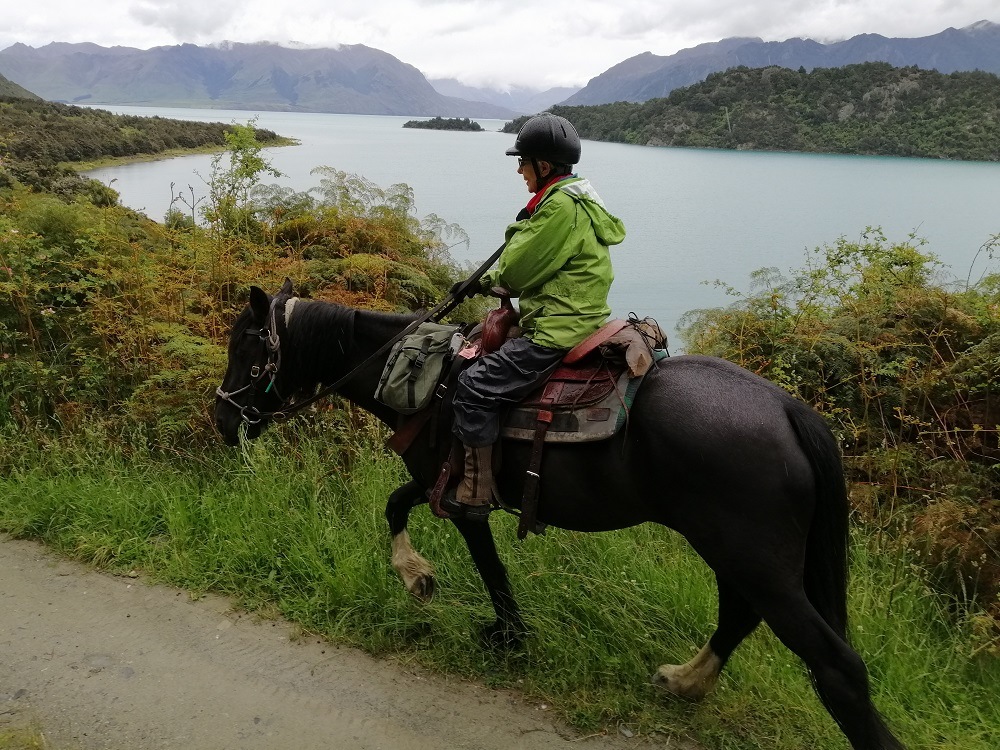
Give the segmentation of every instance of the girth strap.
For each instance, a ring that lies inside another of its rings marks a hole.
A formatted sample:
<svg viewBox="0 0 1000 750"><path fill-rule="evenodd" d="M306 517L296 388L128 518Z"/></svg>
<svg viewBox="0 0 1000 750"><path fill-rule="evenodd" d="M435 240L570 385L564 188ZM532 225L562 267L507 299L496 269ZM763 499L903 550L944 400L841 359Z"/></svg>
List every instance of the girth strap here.
<svg viewBox="0 0 1000 750"><path fill-rule="evenodd" d="M535 432L529 462L524 483L521 510L517 534L519 540L525 539L528 533L536 529L536 524L541 465L546 433L553 420L554 415L550 408L542 408L537 411ZM562 386L558 383L550 383L545 386L541 402L549 406L554 403Z"/></svg>

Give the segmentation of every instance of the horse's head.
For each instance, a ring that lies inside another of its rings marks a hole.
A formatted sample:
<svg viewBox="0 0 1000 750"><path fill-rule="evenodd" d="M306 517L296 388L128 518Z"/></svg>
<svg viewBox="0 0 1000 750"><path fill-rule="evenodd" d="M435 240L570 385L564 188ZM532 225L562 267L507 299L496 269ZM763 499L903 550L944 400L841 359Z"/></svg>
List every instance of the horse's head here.
<svg viewBox="0 0 1000 750"><path fill-rule="evenodd" d="M249 305L240 315L231 330L228 348L228 366L222 383L216 392L215 421L226 444L235 445L239 442L241 425L246 424L246 436L250 439L256 438L270 420L270 414L281 409L285 402L278 385L281 356L279 329L282 325L283 303L293 296L291 280L286 280L280 291L273 298L257 287L251 287Z"/></svg>

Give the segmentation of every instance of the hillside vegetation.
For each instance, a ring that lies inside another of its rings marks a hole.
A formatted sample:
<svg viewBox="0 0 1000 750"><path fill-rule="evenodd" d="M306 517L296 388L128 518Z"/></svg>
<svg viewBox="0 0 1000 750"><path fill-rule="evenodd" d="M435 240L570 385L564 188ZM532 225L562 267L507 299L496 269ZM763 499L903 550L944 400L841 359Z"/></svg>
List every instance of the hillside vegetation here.
<svg viewBox="0 0 1000 750"><path fill-rule="evenodd" d="M161 224L118 205L113 190L53 193L6 172L0 187L0 530L41 540L82 560L203 591L220 591L264 613L281 613L309 632L528 694L588 732L628 731L672 744L686 737L726 750L843 750L843 737L817 699L799 662L763 627L734 655L716 693L698 706L653 694L647 678L658 663L686 661L710 633L716 616L712 573L677 534L652 524L601 535L553 530L515 546L514 520L502 515L492 522L531 633L521 654L484 650L475 633L490 609L460 534L420 507L409 524L414 542L437 566L440 585L434 602L421 606L406 593L391 568L384 509L387 495L405 480L401 462L384 448L385 430L364 414L332 398L234 451L220 445L212 423L213 394L225 368L227 332L254 284L273 291L289 276L301 295L381 310L410 310L433 305L462 274L445 250L458 230L435 216L416 218L412 191L405 185L380 186L327 166L316 169L317 186L304 194L262 183L272 171L250 124L231 126L207 176L207 198ZM918 241L891 246L876 234L860 242L825 248L788 280L762 271L756 288L729 308L692 312L687 347L739 361L816 406L841 438L853 484L851 638L870 667L875 701L910 750L995 750L1000 716L1000 642L997 556L1000 494L996 383L1000 380L1000 277L994 269L957 289L939 283ZM454 317L473 321L483 312L467 303ZM991 260L1000 236L983 246Z"/></svg>
<svg viewBox="0 0 1000 750"><path fill-rule="evenodd" d="M573 121L583 138L643 145L921 157L994 161L1000 159L1000 77L984 72L959 72L946 75L913 67L895 68L885 63L865 63L846 67L797 71L775 66L755 69L740 67L710 75L704 82L673 91L669 96L640 103L621 102L596 106L554 107L550 110ZM523 117L504 127L514 133L523 121Z"/></svg>
<svg viewBox="0 0 1000 750"><path fill-rule="evenodd" d="M68 195L86 191L93 198L110 202L116 200L99 183L79 177L70 165L74 163L133 157L153 157L173 150L220 149L226 147L226 134L233 129L233 125L184 121L165 118L118 115L102 110L9 96L0 98L0 184L12 185L14 181L40 190ZM255 137L264 144L289 143L269 130L255 129Z"/></svg>
<svg viewBox="0 0 1000 750"><path fill-rule="evenodd" d="M0 98L13 98L33 100L41 100L41 98L24 88L0 75Z"/></svg>

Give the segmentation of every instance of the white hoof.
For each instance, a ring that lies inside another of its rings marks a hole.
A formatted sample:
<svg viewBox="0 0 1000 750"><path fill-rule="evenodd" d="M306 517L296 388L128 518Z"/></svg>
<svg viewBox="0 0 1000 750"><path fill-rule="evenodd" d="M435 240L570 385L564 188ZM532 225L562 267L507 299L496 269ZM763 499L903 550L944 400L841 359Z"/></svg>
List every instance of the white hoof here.
<svg viewBox="0 0 1000 750"><path fill-rule="evenodd" d="M722 665L722 660L706 645L691 661L682 665L661 665L652 678L652 684L675 695L691 700L701 700L715 688Z"/></svg>
<svg viewBox="0 0 1000 750"><path fill-rule="evenodd" d="M426 602L432 598L435 590L435 579L433 567L427 560L414 550L410 542L408 533L404 530L393 538L391 564L401 578L408 592L421 601Z"/></svg>

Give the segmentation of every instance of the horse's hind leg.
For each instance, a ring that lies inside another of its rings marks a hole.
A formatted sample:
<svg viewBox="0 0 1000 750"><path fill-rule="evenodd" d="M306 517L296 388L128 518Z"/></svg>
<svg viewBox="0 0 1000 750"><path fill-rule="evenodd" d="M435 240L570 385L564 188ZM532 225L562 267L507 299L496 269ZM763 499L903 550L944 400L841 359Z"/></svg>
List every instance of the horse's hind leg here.
<svg viewBox="0 0 1000 750"><path fill-rule="evenodd" d="M653 677L651 682L671 693L693 700L700 700L713 690L723 667L731 654L747 635L754 630L762 619L736 588L717 578L719 601L718 624L716 631L707 643L692 660L682 665L661 665Z"/></svg>
<svg viewBox="0 0 1000 750"><path fill-rule="evenodd" d="M816 691L825 706L844 733L855 750L903 750L903 745L891 734L871 702L867 670L861 658L822 618L803 593L765 605L764 619L778 638L804 661L811 673Z"/></svg>
<svg viewBox="0 0 1000 750"><path fill-rule="evenodd" d="M432 565L412 547L407 529L408 518L411 509L424 501L423 489L413 480L395 490L390 496L385 511L392 538L392 565L402 579L407 590L414 596L423 601L428 601L433 595L435 587L434 571Z"/></svg>

